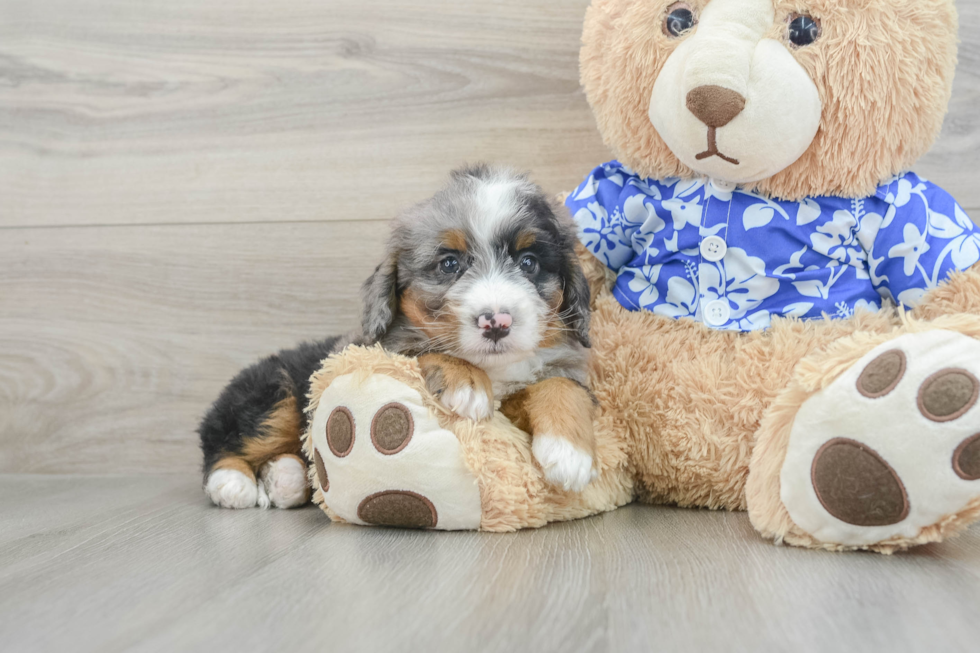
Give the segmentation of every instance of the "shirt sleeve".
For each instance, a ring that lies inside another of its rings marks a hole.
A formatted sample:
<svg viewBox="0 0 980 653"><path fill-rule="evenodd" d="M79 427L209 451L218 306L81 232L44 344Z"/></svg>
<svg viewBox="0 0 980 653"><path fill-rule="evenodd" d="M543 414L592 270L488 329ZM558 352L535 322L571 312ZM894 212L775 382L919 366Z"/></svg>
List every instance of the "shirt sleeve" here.
<svg viewBox="0 0 980 653"><path fill-rule="evenodd" d="M945 281L952 272L967 269L980 261L980 237L976 226L952 197L941 188L908 172L881 188L878 194L885 202L885 212L869 255L869 268L873 285L882 296L910 308L915 306L927 291Z"/></svg>
<svg viewBox="0 0 980 653"><path fill-rule="evenodd" d="M628 192L627 185L630 174L614 161L592 170L588 178L564 201L578 226L578 234L581 241L596 257L612 270L618 271L636 256L631 236L643 223L632 223L624 216L622 205Z"/></svg>

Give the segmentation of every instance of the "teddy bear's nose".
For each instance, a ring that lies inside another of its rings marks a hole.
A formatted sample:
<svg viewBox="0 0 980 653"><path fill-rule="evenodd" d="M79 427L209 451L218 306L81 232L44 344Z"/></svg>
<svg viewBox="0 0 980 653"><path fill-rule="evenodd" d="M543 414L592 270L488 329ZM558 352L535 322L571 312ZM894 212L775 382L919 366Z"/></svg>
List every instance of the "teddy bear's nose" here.
<svg viewBox="0 0 980 653"><path fill-rule="evenodd" d="M735 91L716 85L702 85L691 90L687 95L686 106L698 119L710 128L719 128L726 125L744 110L745 98Z"/></svg>

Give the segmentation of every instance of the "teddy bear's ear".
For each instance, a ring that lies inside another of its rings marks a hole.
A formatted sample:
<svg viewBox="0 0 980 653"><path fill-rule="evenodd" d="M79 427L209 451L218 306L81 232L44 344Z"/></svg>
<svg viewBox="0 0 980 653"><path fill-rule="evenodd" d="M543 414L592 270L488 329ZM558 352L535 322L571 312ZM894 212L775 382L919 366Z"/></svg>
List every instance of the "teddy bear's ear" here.
<svg viewBox="0 0 980 653"><path fill-rule="evenodd" d="M362 324L364 336L373 342L383 337L393 322L396 313L397 297L396 287L397 281L397 266L398 252L389 249L382 261L365 283L362 290Z"/></svg>

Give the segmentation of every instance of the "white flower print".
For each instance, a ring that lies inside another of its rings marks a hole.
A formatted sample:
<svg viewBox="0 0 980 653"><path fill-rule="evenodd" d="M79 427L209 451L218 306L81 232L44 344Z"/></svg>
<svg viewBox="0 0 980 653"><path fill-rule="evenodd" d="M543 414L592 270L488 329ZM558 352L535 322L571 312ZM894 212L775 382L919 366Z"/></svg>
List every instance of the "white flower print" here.
<svg viewBox="0 0 980 653"><path fill-rule="evenodd" d="M654 307L653 312L657 314L664 315L676 318L683 317L692 317L696 314L698 305L698 297L695 287L683 277L670 277L667 284L668 290L665 302Z"/></svg>
<svg viewBox="0 0 980 653"><path fill-rule="evenodd" d="M676 199L665 200L662 204L663 208L670 211L673 221L673 228L678 231L690 225L696 227L700 227L703 210L703 205L699 203L699 199L688 200Z"/></svg>
<svg viewBox="0 0 980 653"><path fill-rule="evenodd" d="M759 307L763 301L777 292L779 288L779 281L765 275L765 262L760 258L749 256L744 249L734 247L728 249L725 258L717 263L703 262L699 268L699 278L704 304L722 298L727 301L732 310L731 319L737 320Z"/></svg>
<svg viewBox="0 0 980 653"><path fill-rule="evenodd" d="M815 232L810 236L814 251L824 254L838 263L850 265L864 273L866 267L867 253L872 247L883 218L877 213L865 213L864 200L856 199L851 202L852 210L838 210L834 212L832 219L817 227Z"/></svg>
<svg viewBox="0 0 980 653"><path fill-rule="evenodd" d="M579 192L574 197L574 201L579 201L595 197L595 196L598 191L599 185L594 175L590 175L589 179L585 182L582 185Z"/></svg>
<svg viewBox="0 0 980 653"><path fill-rule="evenodd" d="M743 213L742 218L743 228L747 231L751 229L763 227L769 224L778 213L784 220L789 220L789 215L779 204L763 196L747 191L743 194L761 201L749 206Z"/></svg>
<svg viewBox="0 0 980 653"><path fill-rule="evenodd" d="M855 229L857 221L850 211L838 210L833 215L833 219L817 227L816 233L810 235L814 251L821 253L843 264L847 264L857 260L862 253L862 251L855 238Z"/></svg>
<svg viewBox="0 0 980 653"><path fill-rule="evenodd" d="M639 268L627 268L623 270L632 272L632 279L628 282L628 286L631 291L638 294L636 301L642 309L653 306L659 298L660 293L656 286L656 284L659 278L662 265L646 265Z"/></svg>
<svg viewBox="0 0 980 653"><path fill-rule="evenodd" d="M980 235L974 232L973 222L957 204L955 207L954 216L962 235L958 235L949 246L951 250L951 257L954 264L957 268L963 270L971 267L980 260Z"/></svg>
<svg viewBox="0 0 980 653"><path fill-rule="evenodd" d="M805 267L801 262L802 255L807 252L809 248L804 246L803 248L793 253L788 263L778 267L774 270L773 275L782 276L792 279L796 279L796 274L789 270L799 269L801 270Z"/></svg>
<svg viewBox="0 0 980 653"><path fill-rule="evenodd" d="M918 305L925 293L927 289L919 288L909 288L898 294L898 302L908 307L914 307Z"/></svg>
<svg viewBox="0 0 980 653"><path fill-rule="evenodd" d="M737 321L736 324L738 329L744 331L749 331L769 328L771 324L771 313L767 310L761 310L752 314Z"/></svg>
<svg viewBox="0 0 980 653"><path fill-rule="evenodd" d="M818 203L812 199L806 198L799 203L796 222L797 226L803 226L811 223L820 217L822 210Z"/></svg>
<svg viewBox="0 0 980 653"><path fill-rule="evenodd" d="M653 200L661 200L662 196L659 189L654 185L649 184L648 181L637 177L633 177L628 181L628 185L637 189L644 195Z"/></svg>
<svg viewBox="0 0 980 653"><path fill-rule="evenodd" d="M829 275L825 282L823 279L809 279L797 281L793 281L792 285L796 288L800 295L826 300L830 299L830 292L832 288L844 275L848 271L852 269L848 266L841 265L834 261L832 266L827 266L831 269Z"/></svg>
<svg viewBox="0 0 980 653"><path fill-rule="evenodd" d="M909 223L904 226L903 231L904 242L894 246L888 251L888 258L904 258L904 264L903 269L906 276L912 276L916 268L919 264L919 259L930 247L925 238L926 232L920 232L914 224Z"/></svg>
<svg viewBox="0 0 980 653"><path fill-rule="evenodd" d="M632 249L638 252L645 251L652 256L659 254L659 249L652 245L656 234L666 228L666 222L658 216L653 205L645 202L645 196L641 194L630 196L624 203L623 217L626 224L630 226L639 225L632 237Z"/></svg>
<svg viewBox="0 0 980 653"><path fill-rule="evenodd" d="M702 179L646 179L614 161L597 168L566 201L578 223L582 240L595 255L619 275L615 296L630 310L646 309L670 317L698 317L703 302L726 300L732 315L723 328L745 330L766 329L774 316L849 318L861 310L877 310L886 300L913 306L927 290L943 282L953 270L968 268L980 262L980 231L946 192L911 173L900 174L866 198L810 197L794 202L768 198L737 187L731 191ZM729 247L723 259L715 263L703 261L698 244L710 235L723 238Z"/></svg>
<svg viewBox="0 0 980 653"><path fill-rule="evenodd" d="M590 202L587 206L576 212L574 218L579 228L579 236L584 245L597 257L605 261L606 265L612 267L618 267L626 263L631 252L630 240L625 232L622 222L615 219L616 215L611 218L605 208L597 202Z"/></svg>
<svg viewBox="0 0 980 653"><path fill-rule="evenodd" d="M625 172L618 166L613 166L605 163L602 167L605 174L605 178L609 181L621 187L623 186L625 182L623 174Z"/></svg>

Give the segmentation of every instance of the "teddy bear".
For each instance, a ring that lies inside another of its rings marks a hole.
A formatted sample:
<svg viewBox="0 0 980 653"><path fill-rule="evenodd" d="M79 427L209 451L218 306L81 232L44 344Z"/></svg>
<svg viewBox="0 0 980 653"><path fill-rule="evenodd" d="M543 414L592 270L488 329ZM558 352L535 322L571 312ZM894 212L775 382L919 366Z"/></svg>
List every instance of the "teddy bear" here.
<svg viewBox="0 0 980 653"><path fill-rule="evenodd" d="M424 528L508 531L593 515L634 502L747 511L756 531L773 542L831 550L865 549L888 553L955 535L980 517L980 235L958 204L943 189L909 171L938 135L947 108L956 60L957 18L952 0L594 0L586 14L580 63L582 83L600 132L616 158L594 168L564 201L579 228L579 254L592 291L590 386L596 398L594 480L578 493L548 484L533 456L529 437L498 412L489 421L475 422L456 416L428 392L417 361L371 347L352 347L326 360L312 378L305 445L316 502L337 522Z"/></svg>

